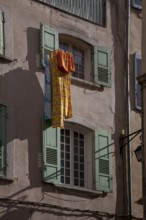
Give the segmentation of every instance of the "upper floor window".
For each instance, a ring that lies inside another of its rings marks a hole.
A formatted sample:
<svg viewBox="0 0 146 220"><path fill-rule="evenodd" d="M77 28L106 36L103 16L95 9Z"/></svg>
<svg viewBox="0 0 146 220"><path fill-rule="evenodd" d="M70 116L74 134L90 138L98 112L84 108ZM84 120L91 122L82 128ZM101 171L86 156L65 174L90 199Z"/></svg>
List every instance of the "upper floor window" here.
<svg viewBox="0 0 146 220"><path fill-rule="evenodd" d="M45 25L41 25L41 51L42 63L44 66L44 60L45 54L49 54L49 51L55 50L59 48L64 50L67 51L71 51L73 55L74 59L75 67L75 72L72 73L73 78L74 77L85 81L94 83L96 85L102 86L111 87L111 54L110 49L99 45L91 45L86 42L83 41L74 37L67 35L59 34L56 30L51 27Z"/></svg>
<svg viewBox="0 0 146 220"><path fill-rule="evenodd" d="M132 0L132 5L133 7L138 9L142 9L142 0Z"/></svg>
<svg viewBox="0 0 146 220"><path fill-rule="evenodd" d="M77 124L69 123L64 124L66 129L52 128L49 121L45 121L43 135L43 181L48 183L61 184L73 187L82 188L92 190L96 190L108 192L112 190L112 166L111 162L112 158L111 153L111 133L107 131L93 130Z"/></svg>
<svg viewBox="0 0 146 220"><path fill-rule="evenodd" d="M90 0L86 1L84 0L80 0L76 1L76 0L71 1L65 0L60 1L56 0L37 0L51 6L59 9L71 14L87 20L98 24L104 26L105 24L105 8L106 0Z"/></svg>
<svg viewBox="0 0 146 220"><path fill-rule="evenodd" d="M75 70L72 74L71 72L71 75L78 78L82 79L86 78L84 76L84 50L81 49L77 46L71 45L73 44L68 44L63 42L59 42L59 48L65 51L69 51L72 52L74 58Z"/></svg>

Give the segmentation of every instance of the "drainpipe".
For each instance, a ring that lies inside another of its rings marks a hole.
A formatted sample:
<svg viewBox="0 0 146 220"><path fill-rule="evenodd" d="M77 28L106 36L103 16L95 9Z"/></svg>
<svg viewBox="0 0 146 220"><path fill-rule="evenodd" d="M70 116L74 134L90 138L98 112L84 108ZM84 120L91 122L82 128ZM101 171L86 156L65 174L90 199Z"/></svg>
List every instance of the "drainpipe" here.
<svg viewBox="0 0 146 220"><path fill-rule="evenodd" d="M129 64L129 48L130 30L130 0L125 0L126 19L126 52L125 50L126 58L126 74L125 78L126 82L126 135L129 135L130 133L130 114L131 110L130 105L130 81ZM129 219L132 219L132 193L131 168L131 144L129 140L127 140L127 148L126 146L127 152L127 187L128 205L128 213Z"/></svg>

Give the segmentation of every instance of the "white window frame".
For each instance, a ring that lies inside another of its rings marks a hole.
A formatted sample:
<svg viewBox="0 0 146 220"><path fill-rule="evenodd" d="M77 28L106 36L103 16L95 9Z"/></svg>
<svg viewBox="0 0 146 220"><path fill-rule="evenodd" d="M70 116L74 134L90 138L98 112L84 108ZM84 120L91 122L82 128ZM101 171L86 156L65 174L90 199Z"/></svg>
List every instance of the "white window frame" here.
<svg viewBox="0 0 146 220"><path fill-rule="evenodd" d="M84 135L84 171L84 178L85 182L84 183L84 187L76 186L74 184L74 180L72 177L75 175L71 174L70 184L64 184L63 182L63 185L71 186L72 188L76 188L91 189L89 190L93 189L94 177L93 172L94 174L94 168L93 163L94 165L93 148L93 142L90 140L93 140L93 131L80 125L68 123L65 123L65 129L66 129L70 130L73 135L74 130ZM74 168L71 166L70 170L72 174L74 172ZM71 150L71 158L74 157L73 150ZM74 142L73 138L71 141L71 145L73 146L73 140ZM74 165L73 161L72 164L73 165ZM72 147L71 149L73 149Z"/></svg>
<svg viewBox="0 0 146 220"><path fill-rule="evenodd" d="M91 45L90 45L79 39L72 37L68 37L70 36L60 34L59 37L59 42L67 43L69 46L69 50L72 51L72 47L76 47L80 49L84 52L84 79L81 79L77 77L73 77L72 75L72 79L73 78L85 81L93 82L93 76L91 74ZM89 62L89 66L88 64Z"/></svg>

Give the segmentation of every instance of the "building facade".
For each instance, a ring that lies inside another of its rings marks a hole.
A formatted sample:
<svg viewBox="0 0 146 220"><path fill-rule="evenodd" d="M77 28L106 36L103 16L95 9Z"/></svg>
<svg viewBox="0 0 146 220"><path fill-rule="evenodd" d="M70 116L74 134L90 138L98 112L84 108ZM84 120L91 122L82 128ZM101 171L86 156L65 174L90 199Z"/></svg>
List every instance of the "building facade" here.
<svg viewBox="0 0 146 220"><path fill-rule="evenodd" d="M139 89L136 79L140 67L141 57L141 2L130 1L127 8L127 1L93 0L89 1L23 0L0 0L0 127L0 215L2 220L15 219L29 219L33 220L60 219L125 219L133 216L138 219L142 217L142 205L138 202L142 195L142 187L141 164L137 162L133 152L140 141L140 133L126 145L122 138L136 131L141 129L141 104L137 95ZM45 116L51 108L46 108L47 96L47 80L46 76L47 68L46 59L51 52L59 49L73 53L75 70L71 75L71 89L72 117L64 120L64 128L52 128L51 123Z"/></svg>

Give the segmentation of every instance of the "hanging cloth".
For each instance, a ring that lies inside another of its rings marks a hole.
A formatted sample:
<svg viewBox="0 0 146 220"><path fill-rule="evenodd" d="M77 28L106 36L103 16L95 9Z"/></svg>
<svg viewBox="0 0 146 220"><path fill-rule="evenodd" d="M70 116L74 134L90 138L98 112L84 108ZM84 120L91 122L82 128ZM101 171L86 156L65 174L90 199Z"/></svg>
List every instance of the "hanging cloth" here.
<svg viewBox="0 0 146 220"><path fill-rule="evenodd" d="M75 70L74 62L73 60L73 56L72 54L68 52L64 52L63 50L58 50L57 53L57 59L58 67L61 71L65 73L74 72Z"/></svg>
<svg viewBox="0 0 146 220"><path fill-rule="evenodd" d="M72 117L71 95L70 85L71 83L70 74L66 74L58 68L57 57L58 50L54 51L53 50L50 54L51 75L52 83L52 127L57 128L55 127L64 128L64 118L68 118Z"/></svg>

